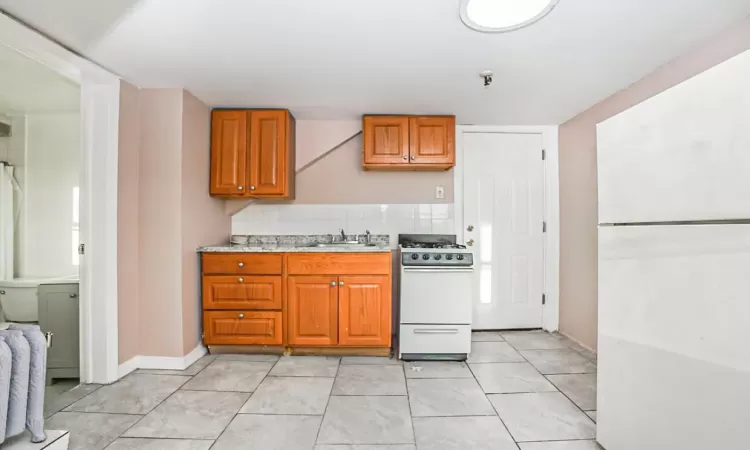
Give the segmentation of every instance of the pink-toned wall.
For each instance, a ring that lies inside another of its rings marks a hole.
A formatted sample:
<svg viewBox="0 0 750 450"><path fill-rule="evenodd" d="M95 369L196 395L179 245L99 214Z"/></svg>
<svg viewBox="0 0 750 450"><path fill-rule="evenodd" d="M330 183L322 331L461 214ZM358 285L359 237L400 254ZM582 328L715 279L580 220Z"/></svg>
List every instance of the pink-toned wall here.
<svg viewBox="0 0 750 450"><path fill-rule="evenodd" d="M189 93L180 89L139 89L123 82L121 86L118 191L118 290L119 362L123 363L138 355L181 357L193 350L200 342L199 258L195 248L203 244L225 241L230 233L230 218L224 211L224 202L208 196L210 109Z"/></svg>
<svg viewBox="0 0 750 450"><path fill-rule="evenodd" d="M596 160L596 124L607 119L750 48L750 17L669 63L625 89L613 95L563 124L559 127L560 179L560 327L562 332L585 345L595 349L597 344L597 183Z"/></svg>
<svg viewBox="0 0 750 450"><path fill-rule="evenodd" d="M181 239L182 279L182 330L183 354L189 353L200 343L201 317L200 294L200 272L199 257L196 250L199 246L227 241L230 230L230 216L224 212L224 201L210 197L208 190L210 157L209 149L210 141L210 109L187 91L183 91L181 173L182 185L182 197L181 201L182 215Z"/></svg>
<svg viewBox="0 0 750 450"><path fill-rule="evenodd" d="M126 82L121 81L119 123L118 164L118 356L120 364L138 355L139 339L139 271L138 267L139 251L139 187L138 178L140 138L139 90Z"/></svg>
<svg viewBox="0 0 750 450"><path fill-rule="evenodd" d="M181 194L182 189L181 168L182 133L182 89L142 89L140 93L140 110L141 142L139 164L139 278L140 285L139 332L139 354L149 356L183 356L182 333L182 273L180 269L182 213Z"/></svg>
<svg viewBox="0 0 750 450"><path fill-rule="evenodd" d="M396 204L453 203L453 171L391 172L362 170L362 141L360 121L297 121L296 134L297 167L295 200L282 202L286 204L368 204L379 203ZM254 201L250 200L231 200L226 202L226 213L232 215ZM438 184L445 187L445 199L435 199L435 188Z"/></svg>

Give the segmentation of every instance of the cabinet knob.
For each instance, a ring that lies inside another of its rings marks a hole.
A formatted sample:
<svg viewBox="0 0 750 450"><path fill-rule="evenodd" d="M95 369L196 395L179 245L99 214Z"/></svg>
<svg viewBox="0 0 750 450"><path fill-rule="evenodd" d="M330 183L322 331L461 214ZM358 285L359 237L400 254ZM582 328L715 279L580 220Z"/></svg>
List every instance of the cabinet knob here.
<svg viewBox="0 0 750 450"><path fill-rule="evenodd" d="M245 318L244 317L244 315L245 314L242 313L238 314L238 318L241 319Z"/></svg>
<svg viewBox="0 0 750 450"><path fill-rule="evenodd" d="M238 278L238 281L239 283L243 283L244 279L242 278Z"/></svg>
<svg viewBox="0 0 750 450"><path fill-rule="evenodd" d="M340 281L339 284L339 286L344 286L344 282L342 281Z"/></svg>
<svg viewBox="0 0 750 450"><path fill-rule="evenodd" d="M244 263L243 262L239 262L238 265L238 267L244 267Z"/></svg>
<svg viewBox="0 0 750 450"><path fill-rule="evenodd" d="M70 296L68 297L73 298L75 298L79 295L76 293L72 293L68 295Z"/></svg>
<svg viewBox="0 0 750 450"><path fill-rule="evenodd" d="M412 161L415 160L415 156L411 156L410 158Z"/></svg>
<svg viewBox="0 0 750 450"><path fill-rule="evenodd" d="M251 185L250 188L250 190L255 190L256 189L255 186Z"/></svg>
<svg viewBox="0 0 750 450"><path fill-rule="evenodd" d="M336 286L336 282L334 281L332 281L331 284L332 287L335 287Z"/></svg>
<svg viewBox="0 0 750 450"><path fill-rule="evenodd" d="M403 156L403 159L406 160L408 159L408 156Z"/></svg>
<svg viewBox="0 0 750 450"><path fill-rule="evenodd" d="M237 186L238 191L239 190L243 190L243 186Z"/></svg>
<svg viewBox="0 0 750 450"><path fill-rule="evenodd" d="M4 295L6 293L5 290L0 290L0 295Z"/></svg>

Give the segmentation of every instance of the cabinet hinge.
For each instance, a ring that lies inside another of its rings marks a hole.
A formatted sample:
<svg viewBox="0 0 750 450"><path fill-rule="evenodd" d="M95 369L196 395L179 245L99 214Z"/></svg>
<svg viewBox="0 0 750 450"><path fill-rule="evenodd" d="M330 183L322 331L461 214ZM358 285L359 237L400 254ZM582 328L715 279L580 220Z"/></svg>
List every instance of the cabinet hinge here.
<svg viewBox="0 0 750 450"><path fill-rule="evenodd" d="M80 255L84 255L85 249L85 245L83 244L79 244L78 249L78 254Z"/></svg>
<svg viewBox="0 0 750 450"><path fill-rule="evenodd" d="M542 304L545 305L546 303L546 294L543 294L542 297Z"/></svg>
<svg viewBox="0 0 750 450"><path fill-rule="evenodd" d="M546 160L546 150L544 149L542 149L542 160Z"/></svg>
<svg viewBox="0 0 750 450"><path fill-rule="evenodd" d="M547 225L545 220L543 223L543 233L546 233L547 229Z"/></svg>

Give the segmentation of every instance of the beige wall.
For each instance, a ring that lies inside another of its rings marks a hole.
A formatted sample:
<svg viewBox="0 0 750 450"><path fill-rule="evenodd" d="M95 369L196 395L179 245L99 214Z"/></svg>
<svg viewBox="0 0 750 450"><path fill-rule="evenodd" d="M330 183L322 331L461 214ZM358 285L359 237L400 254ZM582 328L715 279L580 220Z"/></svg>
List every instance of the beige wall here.
<svg viewBox="0 0 750 450"><path fill-rule="evenodd" d="M180 89L138 89L126 83L121 86L118 192L118 288L119 363L123 363L138 355L151 356L181 357L193 350L200 340L199 260L196 249L199 245L227 240L230 228L230 218L224 211L223 201L208 196L210 109L190 94Z"/></svg>
<svg viewBox="0 0 750 450"><path fill-rule="evenodd" d="M200 276L199 255L195 252L198 246L227 241L230 228L230 217L224 211L224 201L210 197L208 192L210 156L209 152L210 136L210 109L190 93L183 90L182 134L182 198L181 202L182 212L182 328L183 354L187 354L200 343L201 317L200 294Z"/></svg>
<svg viewBox="0 0 750 450"><path fill-rule="evenodd" d="M563 124L559 129L560 175L560 325L561 331L589 347L596 348L597 342L597 227L596 124L633 106L673 86L750 48L750 18L744 21L709 40L686 54L676 59L625 89L615 94Z"/></svg>
<svg viewBox="0 0 750 450"><path fill-rule="evenodd" d="M139 164L139 252L140 307L139 312L139 354L149 356L182 356L181 312L182 308L182 274L180 269L182 212L181 197L182 89L142 89L140 97L141 141Z"/></svg>
<svg viewBox="0 0 750 450"><path fill-rule="evenodd" d="M120 364L138 355L139 313L139 271L138 267L139 251L139 236L138 232L139 212L139 190L138 176L140 135L139 90L126 82L121 82L119 122L118 167L118 355Z"/></svg>

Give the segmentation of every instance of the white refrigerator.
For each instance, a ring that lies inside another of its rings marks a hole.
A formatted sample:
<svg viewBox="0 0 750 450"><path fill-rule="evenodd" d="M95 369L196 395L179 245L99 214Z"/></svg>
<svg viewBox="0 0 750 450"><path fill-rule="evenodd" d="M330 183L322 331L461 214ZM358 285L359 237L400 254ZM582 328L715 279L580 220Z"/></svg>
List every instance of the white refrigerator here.
<svg viewBox="0 0 750 450"><path fill-rule="evenodd" d="M599 218L598 440L606 450L687 450L750 449L750 50L672 88L600 124L597 129Z"/></svg>

